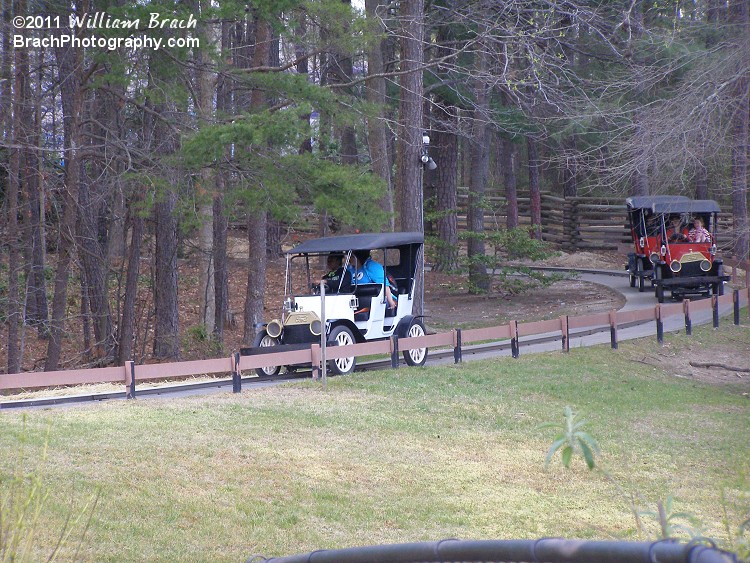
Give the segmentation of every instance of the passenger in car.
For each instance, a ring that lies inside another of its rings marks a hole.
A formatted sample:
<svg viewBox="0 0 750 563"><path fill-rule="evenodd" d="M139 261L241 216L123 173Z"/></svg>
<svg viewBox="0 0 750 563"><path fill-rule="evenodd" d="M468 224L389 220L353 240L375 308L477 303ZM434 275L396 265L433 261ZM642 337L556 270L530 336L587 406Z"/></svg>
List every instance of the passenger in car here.
<svg viewBox="0 0 750 563"><path fill-rule="evenodd" d="M688 233L686 228L682 226L681 220L679 216L676 215L671 217L669 226L667 230L667 237L669 242L684 242L688 241Z"/></svg>
<svg viewBox="0 0 750 563"><path fill-rule="evenodd" d="M353 252L349 268L352 278L354 284L374 283L379 284L385 283L385 292L388 308L394 308L398 305L391 289L390 284L385 275L385 270L383 266L371 258L369 250L359 250Z"/></svg>
<svg viewBox="0 0 750 563"><path fill-rule="evenodd" d="M661 227L661 223L657 215L651 214L646 219L646 236L650 237L654 237L658 236Z"/></svg>
<svg viewBox="0 0 750 563"><path fill-rule="evenodd" d="M328 273L324 275L322 279L326 284L326 291L329 293L347 293L351 292L352 277L351 272L343 267L343 253L330 253L327 258L327 263Z"/></svg>
<svg viewBox="0 0 750 563"><path fill-rule="evenodd" d="M690 242L701 243L711 243L711 236L709 232L704 228L702 219L699 217L695 217L693 220L693 228L689 230L688 238Z"/></svg>

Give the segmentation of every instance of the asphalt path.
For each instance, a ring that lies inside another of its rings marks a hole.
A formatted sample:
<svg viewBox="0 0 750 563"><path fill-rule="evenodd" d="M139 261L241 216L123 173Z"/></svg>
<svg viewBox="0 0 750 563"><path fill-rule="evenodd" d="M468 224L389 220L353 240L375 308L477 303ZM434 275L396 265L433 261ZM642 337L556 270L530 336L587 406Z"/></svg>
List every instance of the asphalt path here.
<svg viewBox="0 0 750 563"><path fill-rule="evenodd" d="M630 287L627 274L623 271L597 271L577 270L579 280L601 285L621 293L625 299L625 305L618 310L622 312L653 307L657 304L653 289L649 288L642 292ZM223 379L206 383L186 385L174 384L148 389L137 389L136 395L139 399L162 397L173 398L227 392L232 392L232 379ZM0 402L0 408L40 408L89 403L112 399L125 399L123 392L42 398L26 400ZM521 338L519 344L520 354L537 353L561 350L562 345L560 335L550 334ZM608 325L600 330L588 330L571 334L569 338L570 349L610 343L610 333ZM477 346L464 348L462 358L466 361L511 355L510 346ZM618 341L655 336L657 329L655 321L651 321L633 326L618 328ZM664 319L664 333L685 330L683 317L678 315ZM243 378L243 389L249 389L279 384L290 380L284 379L258 381L251 378ZM694 326L712 322L711 310L692 313L692 322ZM453 355L441 357L428 357L427 365L437 365L453 363ZM724 306L719 315L724 316L731 312L731 306ZM561 270L553 267L547 270Z"/></svg>

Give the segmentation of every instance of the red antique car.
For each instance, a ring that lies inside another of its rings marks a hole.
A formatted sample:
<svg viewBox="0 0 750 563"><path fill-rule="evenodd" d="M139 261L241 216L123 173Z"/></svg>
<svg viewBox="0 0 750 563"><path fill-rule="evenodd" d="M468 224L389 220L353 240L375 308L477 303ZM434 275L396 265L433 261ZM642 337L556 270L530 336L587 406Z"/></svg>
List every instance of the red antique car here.
<svg viewBox="0 0 750 563"><path fill-rule="evenodd" d="M716 231L717 215L720 209L714 200L692 200L683 196L642 196L627 198L626 203L634 248L629 254L626 268L630 275L630 285L644 291L648 279L660 304L664 301L666 290L673 298L691 294L723 295L724 283L731 278L723 273L723 261L717 257Z"/></svg>

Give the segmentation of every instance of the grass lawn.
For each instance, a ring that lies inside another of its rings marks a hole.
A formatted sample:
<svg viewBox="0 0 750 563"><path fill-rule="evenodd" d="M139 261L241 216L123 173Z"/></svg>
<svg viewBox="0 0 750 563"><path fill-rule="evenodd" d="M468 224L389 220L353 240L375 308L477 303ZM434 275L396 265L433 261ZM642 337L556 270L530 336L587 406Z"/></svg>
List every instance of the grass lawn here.
<svg viewBox="0 0 750 563"><path fill-rule="evenodd" d="M436 367L363 373L329 379L327 391L315 382L305 381L264 389L175 400L145 399L22 412L0 412L0 474L4 494L17 468L38 469L48 494L33 536L32 561L53 550L66 516L79 514L91 496L101 491L79 555L86 560L243 561L253 554L284 555L325 548L444 539L525 539L547 537L656 540L659 525L644 515L644 532L639 532L623 489L635 498L639 510L656 511L656 502L674 496L674 510L689 513L701 522L703 533L730 549L730 534L748 516L750 500L750 402L747 384L705 385L644 364L638 359L661 350L651 340L622 343L618 352L602 347ZM566 404L588 420L586 428L602 447L600 463L611 475L589 470L579 457L565 470L558 456L546 470L543 461L556 432L538 427L545 422L562 422ZM673 353L730 339L750 351L750 330L745 326L695 329L693 337L667 336L667 347ZM77 523L61 557L69 559L86 520ZM40 462L47 441L46 461Z"/></svg>

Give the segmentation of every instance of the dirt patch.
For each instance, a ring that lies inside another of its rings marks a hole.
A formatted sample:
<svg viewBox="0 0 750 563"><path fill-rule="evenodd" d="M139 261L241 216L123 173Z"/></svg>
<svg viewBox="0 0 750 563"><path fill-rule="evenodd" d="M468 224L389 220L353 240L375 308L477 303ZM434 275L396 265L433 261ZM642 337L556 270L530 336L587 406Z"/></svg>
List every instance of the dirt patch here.
<svg viewBox="0 0 750 563"><path fill-rule="evenodd" d="M468 295L468 282L465 277L426 272L425 306L428 327L437 330L492 326L506 323L513 319L522 322L551 319L566 315L574 316L618 309L624 305L625 299L622 294L604 286L575 279L561 280L548 287L537 287L521 293L511 294L496 293L487 295Z"/></svg>
<svg viewBox="0 0 750 563"><path fill-rule="evenodd" d="M735 387L745 396L750 397L750 339L747 332L748 327L746 323L733 333L723 335L720 343L712 342L708 348L704 342L681 341L678 345L667 342L656 352L633 355L634 361L656 368L674 377L714 385Z"/></svg>

